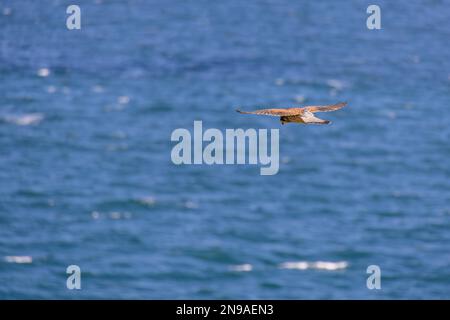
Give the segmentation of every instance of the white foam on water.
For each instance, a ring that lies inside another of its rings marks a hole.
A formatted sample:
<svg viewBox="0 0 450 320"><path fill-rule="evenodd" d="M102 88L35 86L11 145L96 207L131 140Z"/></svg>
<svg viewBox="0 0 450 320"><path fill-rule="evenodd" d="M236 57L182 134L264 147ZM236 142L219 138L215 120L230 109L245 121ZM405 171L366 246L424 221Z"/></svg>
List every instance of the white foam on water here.
<svg viewBox="0 0 450 320"><path fill-rule="evenodd" d="M28 264L32 263L33 260L31 256L5 256L4 259L6 262L11 263L24 264Z"/></svg>
<svg viewBox="0 0 450 320"><path fill-rule="evenodd" d="M345 269L348 267L348 263L344 261L338 262L327 262L317 261L313 266L313 268L318 269L324 270L328 270L332 271L333 270L338 270Z"/></svg>
<svg viewBox="0 0 450 320"><path fill-rule="evenodd" d="M97 211L93 211L92 213L91 211L91 218L94 220L105 219L118 220L131 219L133 215L129 212L123 212L115 211L102 213Z"/></svg>
<svg viewBox="0 0 450 320"><path fill-rule="evenodd" d="M291 162L291 158L287 156L283 156L281 159L281 163L286 164L290 163Z"/></svg>
<svg viewBox="0 0 450 320"><path fill-rule="evenodd" d="M96 93L100 93L104 92L104 88L100 85L94 85L91 89L92 91Z"/></svg>
<svg viewBox="0 0 450 320"><path fill-rule="evenodd" d="M116 131L112 133L112 137L118 139L125 139L127 138L127 134L124 132L119 130L117 131Z"/></svg>
<svg viewBox="0 0 450 320"><path fill-rule="evenodd" d="M229 267L230 272L231 271L240 272L249 272L253 270L253 266L250 264L243 264L239 265L233 265Z"/></svg>
<svg viewBox="0 0 450 320"><path fill-rule="evenodd" d="M47 90L48 93L54 93L58 90L57 89L55 86L51 85L52 86L48 86L46 90Z"/></svg>
<svg viewBox="0 0 450 320"><path fill-rule="evenodd" d="M119 96L117 99L117 101L118 103L123 105L124 104L128 104L130 101L130 97L126 96Z"/></svg>
<svg viewBox="0 0 450 320"><path fill-rule="evenodd" d="M344 261L334 262L320 261L314 262L300 261L298 262L289 262L281 263L279 266L280 269L288 269L305 270L309 269L324 270L330 271L346 269L348 267L348 263Z"/></svg>
<svg viewBox="0 0 450 320"><path fill-rule="evenodd" d="M119 212L111 212L110 214L110 218L114 220L117 220L121 218L122 214Z"/></svg>
<svg viewBox="0 0 450 320"><path fill-rule="evenodd" d="M187 201L183 203L183 206L188 209L197 209L199 207L198 203L191 201Z"/></svg>
<svg viewBox="0 0 450 320"><path fill-rule="evenodd" d="M386 116L391 119L395 119L396 117L397 116L395 112L391 111L390 111L386 113Z"/></svg>
<svg viewBox="0 0 450 320"><path fill-rule="evenodd" d="M43 77L48 77L50 74L50 70L47 68L40 68L39 70L38 68L37 74L38 76Z"/></svg>
<svg viewBox="0 0 450 320"><path fill-rule="evenodd" d="M334 89L339 91L340 90L345 89L343 88L347 85L344 82L336 79L330 79L328 80L327 81L327 85Z"/></svg>
<svg viewBox="0 0 450 320"><path fill-rule="evenodd" d="M15 115L6 115L2 117L3 120L9 123L18 125L23 126L31 125L40 123L44 118L43 114L37 113L29 113L31 114Z"/></svg>
<svg viewBox="0 0 450 320"><path fill-rule="evenodd" d="M115 220L130 219L132 216L132 214L128 212L122 212L114 211L109 213L109 218Z"/></svg>
<svg viewBox="0 0 450 320"><path fill-rule="evenodd" d="M99 219L101 215L99 212L95 211L94 210L91 214L91 217L95 220Z"/></svg>
<svg viewBox="0 0 450 320"><path fill-rule="evenodd" d="M306 101L306 97L304 95L298 94L299 95L295 95L294 98L293 98L296 103L304 103Z"/></svg>
<svg viewBox="0 0 450 320"><path fill-rule="evenodd" d="M309 263L307 262L284 262L286 263L281 263L279 266L280 269L290 269L305 270L309 268Z"/></svg>
<svg viewBox="0 0 450 320"><path fill-rule="evenodd" d="M148 206L152 206L156 203L156 199L152 196L146 196L144 197L143 197L138 200L140 203Z"/></svg>

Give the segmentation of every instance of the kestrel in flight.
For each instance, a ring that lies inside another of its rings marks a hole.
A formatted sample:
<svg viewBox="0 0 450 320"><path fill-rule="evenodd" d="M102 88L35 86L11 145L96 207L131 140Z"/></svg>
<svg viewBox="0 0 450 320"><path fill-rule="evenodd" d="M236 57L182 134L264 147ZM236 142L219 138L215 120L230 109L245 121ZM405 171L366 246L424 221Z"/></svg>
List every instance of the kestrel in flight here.
<svg viewBox="0 0 450 320"><path fill-rule="evenodd" d="M334 111L340 109L346 105L346 102L342 102L337 104L332 105L318 106L308 106L300 108L268 109L263 109L249 112L238 110L235 111L244 114L253 114L260 115L279 116L280 120L283 125L290 122L306 124L328 124L332 121L322 119L315 117L314 113L319 112L325 112Z"/></svg>

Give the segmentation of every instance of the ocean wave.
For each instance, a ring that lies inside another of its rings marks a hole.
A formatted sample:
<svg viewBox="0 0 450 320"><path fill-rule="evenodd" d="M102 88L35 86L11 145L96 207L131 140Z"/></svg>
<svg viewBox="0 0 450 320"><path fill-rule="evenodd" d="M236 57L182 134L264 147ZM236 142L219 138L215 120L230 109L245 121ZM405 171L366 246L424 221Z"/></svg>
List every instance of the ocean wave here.
<svg viewBox="0 0 450 320"><path fill-rule="evenodd" d="M239 265L231 265L229 268L230 271L239 272L248 272L253 270L253 266L250 264L241 264Z"/></svg>
<svg viewBox="0 0 450 320"><path fill-rule="evenodd" d="M156 199L152 196L147 196L137 199L137 202L141 204L146 206L150 206L150 207L155 205L156 201Z"/></svg>
<svg viewBox="0 0 450 320"><path fill-rule="evenodd" d="M47 77L49 76L51 72L50 69L46 68L41 68L37 70L37 75L40 77Z"/></svg>
<svg viewBox="0 0 450 320"><path fill-rule="evenodd" d="M28 264L32 263L33 260L31 256L5 256L4 259L6 262L11 263L24 264Z"/></svg>
<svg viewBox="0 0 450 320"><path fill-rule="evenodd" d="M44 119L44 115L39 113L29 113L31 114L14 115L10 114L1 116L0 119L8 123L17 125L22 126L26 126L31 125L38 124Z"/></svg>
<svg viewBox="0 0 450 320"><path fill-rule="evenodd" d="M321 261L313 262L301 261L297 261L299 262L289 262L281 263L279 266L280 269L288 269L305 270L310 269L325 270L330 271L346 269L348 267L348 263L346 261L332 262Z"/></svg>
<svg viewBox="0 0 450 320"><path fill-rule="evenodd" d="M127 220L132 218L132 214L129 212L121 212L117 211L107 212L102 212L95 211L91 212L91 218L95 220L102 219L121 220Z"/></svg>

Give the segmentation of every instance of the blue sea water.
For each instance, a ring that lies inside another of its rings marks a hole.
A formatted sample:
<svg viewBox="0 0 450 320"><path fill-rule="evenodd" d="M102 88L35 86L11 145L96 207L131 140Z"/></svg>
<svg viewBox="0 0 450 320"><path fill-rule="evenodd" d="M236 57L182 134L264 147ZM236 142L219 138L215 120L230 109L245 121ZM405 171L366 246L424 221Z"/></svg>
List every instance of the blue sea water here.
<svg viewBox="0 0 450 320"><path fill-rule="evenodd" d="M410 299L450 299L450 2L443 0L403 1L117 1L100 0L84 1L0 1L0 299L77 299L81 298L192 299ZM175 166L171 161L171 132L177 128L193 129L193 120L202 120L204 128L280 128L280 170L276 176L261 176L256 165ZM239 115L233 109L334 103L348 100L347 108L321 115L334 123L327 126L281 125L276 118ZM66 30L66 7L75 3L81 7L82 30ZM81 270L82 290L66 289L66 267L77 264ZM371 3L380 5L382 30L367 30L367 8ZM369 290L366 285L368 265L378 265L381 270L381 290Z"/></svg>

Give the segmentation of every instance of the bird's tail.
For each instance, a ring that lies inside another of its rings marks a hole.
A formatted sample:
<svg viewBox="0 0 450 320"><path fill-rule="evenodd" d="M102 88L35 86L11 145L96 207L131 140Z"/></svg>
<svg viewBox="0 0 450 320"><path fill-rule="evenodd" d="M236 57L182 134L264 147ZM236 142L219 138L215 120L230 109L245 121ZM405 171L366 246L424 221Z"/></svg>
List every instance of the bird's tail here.
<svg viewBox="0 0 450 320"><path fill-rule="evenodd" d="M322 119L317 117L310 117L306 119L304 119L306 124L318 124L323 125L331 123L331 121Z"/></svg>
<svg viewBox="0 0 450 320"><path fill-rule="evenodd" d="M319 121L314 121L306 123L309 124L317 124L322 125L329 124L332 122L328 120L325 120L319 119Z"/></svg>
<svg viewBox="0 0 450 320"><path fill-rule="evenodd" d="M250 112L243 111L239 109L236 109L236 112L243 114L250 114Z"/></svg>

